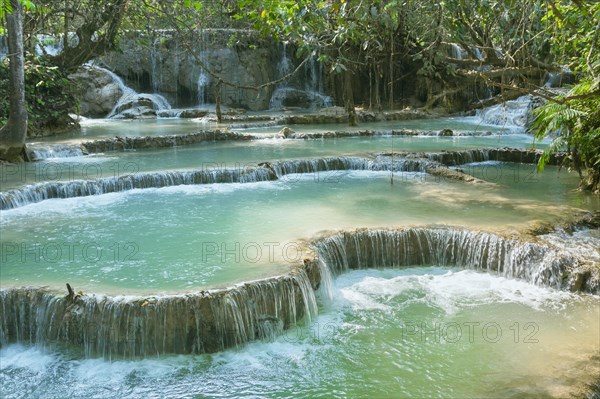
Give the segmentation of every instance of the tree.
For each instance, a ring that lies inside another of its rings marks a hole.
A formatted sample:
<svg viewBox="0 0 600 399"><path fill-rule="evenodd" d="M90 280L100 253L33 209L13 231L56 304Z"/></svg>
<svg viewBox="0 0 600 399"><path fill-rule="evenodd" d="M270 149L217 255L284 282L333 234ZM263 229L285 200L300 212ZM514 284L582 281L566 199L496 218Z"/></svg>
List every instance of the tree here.
<svg viewBox="0 0 600 399"><path fill-rule="evenodd" d="M62 50L58 55L46 55L50 62L58 66L67 73L74 70L83 64L115 48L123 19L125 17L129 0L67 0L63 1L49 0L42 0L43 9L37 16L30 19L28 26L29 31L34 35L38 30L37 25L45 29L53 31L57 36L61 36L63 41ZM31 40L35 42L35 36Z"/></svg>
<svg viewBox="0 0 600 399"><path fill-rule="evenodd" d="M11 161L15 161L20 159L24 149L24 145L27 132L27 127L28 115L25 103L24 60L22 27L23 21L22 5L19 0L11 0L8 4L4 3L4 11L8 35L8 42L10 69L10 78L11 92L9 102L9 117L7 123L0 130L0 159Z"/></svg>
<svg viewBox="0 0 600 399"><path fill-rule="evenodd" d="M565 165L577 171L581 179L580 189L600 194L600 57L598 49L600 37L600 2L576 1L571 3L552 2L545 19L554 22L556 26L551 33L557 55L575 71L582 76L580 83L576 85L567 93L550 98L548 103L537 110L534 126L536 136L540 139L549 136L554 136L553 142L545 152L538 165L538 169L542 170L551 154L566 150Z"/></svg>

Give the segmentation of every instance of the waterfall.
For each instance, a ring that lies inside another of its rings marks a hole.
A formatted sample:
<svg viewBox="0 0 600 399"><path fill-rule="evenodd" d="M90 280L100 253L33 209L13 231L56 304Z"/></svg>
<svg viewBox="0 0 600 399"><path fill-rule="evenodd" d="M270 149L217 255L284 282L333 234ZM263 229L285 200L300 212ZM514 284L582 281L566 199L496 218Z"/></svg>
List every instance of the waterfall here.
<svg viewBox="0 0 600 399"><path fill-rule="evenodd" d="M333 277L351 269L401 267L430 265L467 268L495 273L511 278L519 278L531 283L561 288L573 288L572 281L579 281L582 274L578 268L586 259L561 250L550 242L458 228L433 226L412 228L360 230L336 233L313 241L312 252L306 249L303 263L294 265L289 274L243 283L230 288L178 295L141 297L89 295L71 297L58 295L45 289L15 288L0 290L0 345L15 342L48 345L67 343L82 348L87 357L128 358L177 353L210 353L236 347L255 340L268 340L303 320L308 324L317 313L315 289L319 288L326 298L332 296ZM600 289L597 283L592 289Z"/></svg>
<svg viewBox="0 0 600 399"><path fill-rule="evenodd" d="M0 346L10 342L35 343L43 346L55 343L68 343L83 348L86 357L127 358L179 353L210 353L242 345L254 340L269 339L303 320L309 322L316 314L316 302L313 290L306 274L302 269L288 275L246 283L227 289L182 295L154 297L110 297L99 295L86 295L73 299L56 295L47 291L27 288L0 290Z"/></svg>
<svg viewBox="0 0 600 399"><path fill-rule="evenodd" d="M26 148L30 160L35 161L46 159L57 158L78 157L84 155L84 152L80 144L56 144L50 145L39 143L37 144L28 144Z"/></svg>
<svg viewBox="0 0 600 399"><path fill-rule="evenodd" d="M206 105L208 101L207 94L208 85L210 84L210 77L207 72L205 68L200 67L199 75L197 81L197 102L200 107ZM208 55L208 51L206 47L205 38L204 32L201 31L200 36L200 47L199 56L200 60L204 65L205 67L209 67Z"/></svg>
<svg viewBox="0 0 600 399"><path fill-rule="evenodd" d="M552 286L560 289L564 274L570 266L577 263L572 256L561 255L559 251L550 246L484 232L442 227L434 228L409 228L398 230L363 230L339 233L317 241L314 245L321 267L328 269L328 273L321 273L322 276L334 276L352 269L371 268L426 266L442 266L457 267L497 273L506 277L522 279L534 284ZM331 286L331 281L322 284Z"/></svg>
<svg viewBox="0 0 600 399"><path fill-rule="evenodd" d="M459 44L454 43L450 43L449 46L449 55L453 58L457 60L462 60L463 58L463 51Z"/></svg>
<svg viewBox="0 0 600 399"><path fill-rule="evenodd" d="M536 163L541 153L537 151L514 149L474 149L470 150L442 152L438 153L417 153L379 154L372 157L331 157L265 162L246 167L177 171L151 172L90 180L77 180L65 182L45 182L28 185L5 192L0 192L0 210L11 209L53 198L69 198L103 194L138 189L183 185L223 183L244 183L264 181L274 181L290 174L301 174L343 170L387 171L398 172L424 172L447 179L481 182L467 174L451 170L446 167L490 160L525 163ZM555 165L561 163L561 155L557 154L550 158L549 165ZM81 144L87 149L88 143Z"/></svg>
<svg viewBox="0 0 600 399"><path fill-rule="evenodd" d="M290 58L288 57L287 50L287 42L283 42L282 45L282 52L280 61L279 61L277 66L278 78L280 78L292 72L292 66Z"/></svg>
<svg viewBox="0 0 600 399"><path fill-rule="evenodd" d="M159 47L163 39L162 37L158 37L154 39L151 51L151 67L152 71L151 80L153 92L155 93L159 92L162 86L162 56Z"/></svg>
<svg viewBox="0 0 600 399"><path fill-rule="evenodd" d="M334 170L371 170L373 167L373 161L367 158L349 157L325 157L327 158L310 159L288 160L269 163L270 167L274 170L276 176L281 177L288 174L313 173Z"/></svg>
<svg viewBox="0 0 600 399"><path fill-rule="evenodd" d="M268 168L241 168L201 170L191 171L171 171L143 173L91 180L77 180L65 182L46 182L29 185L16 189L0 193L0 209L3 210L15 208L49 199L60 198L71 198L119 192L135 189L154 188L182 185L226 183L243 183L275 180L276 178Z"/></svg>
<svg viewBox="0 0 600 399"><path fill-rule="evenodd" d="M198 97L197 102L198 100L198 106L204 106L207 102L206 89L210 81L209 76L203 68L202 68L199 75L197 83Z"/></svg>
<svg viewBox="0 0 600 399"><path fill-rule="evenodd" d="M527 120L527 116L530 110L531 96L523 96L515 100L510 101L477 111L476 115L484 124L501 126L509 128L523 129L525 127Z"/></svg>
<svg viewBox="0 0 600 399"><path fill-rule="evenodd" d="M459 151L451 151L435 153L429 153L424 155L429 159L439 162L447 166L455 166L472 163L488 161L490 160L501 161L506 160L499 155L505 153L505 152L490 150L492 149L475 149Z"/></svg>
<svg viewBox="0 0 600 399"><path fill-rule="evenodd" d="M264 181L274 181L288 174L299 173L314 173L333 170L364 170L383 171L387 170L402 171L423 171L427 160L401 159L395 159L393 163L386 157L374 160L368 158L350 157L326 157L328 158L306 159L259 163L256 168L251 166L227 169L227 168L184 171L171 171L142 173L90 180L77 180L65 182L46 182L33 184L5 192L0 192L0 210L11 209L52 198L69 198L103 194L130 190L135 189L156 188L179 185L189 185L223 183L246 183Z"/></svg>
<svg viewBox="0 0 600 399"><path fill-rule="evenodd" d="M305 82L306 90L312 98L313 105L324 107L329 107L333 106L333 99L329 96L323 95L323 82L322 65L317 61L316 57L312 55L305 67L305 75L306 77Z"/></svg>
<svg viewBox="0 0 600 399"><path fill-rule="evenodd" d="M292 71L292 67L291 62L287 54L287 42L282 42L281 49L282 47L281 57L277 65L277 79L281 78L288 74ZM269 109L280 109L284 106L283 102L284 96L276 95L276 93L284 92L289 88L286 81L278 83L271 97L269 105Z"/></svg>
<svg viewBox="0 0 600 399"><path fill-rule="evenodd" d="M42 34L37 34L36 37L35 52L37 56L42 56L45 54L52 56L56 56L63 51L63 41L61 36L59 34L58 36Z"/></svg>
<svg viewBox="0 0 600 399"><path fill-rule="evenodd" d="M115 117L122 111L138 103L148 103L152 104L152 108L157 111L171 108L171 106L166 98L159 94L155 93L151 94L145 93L138 93L134 90L125 84L122 78L121 78L113 72L105 68L97 66L94 66L94 68L100 69L112 77L113 81L117 84L123 93L107 117L108 118Z"/></svg>
<svg viewBox="0 0 600 399"><path fill-rule="evenodd" d="M271 96L269 106L270 109L280 109L288 105L303 108L328 107L333 105L333 99L321 93L322 85L322 69L316 67L317 60L312 56L304 67L304 89L290 86L288 81L281 82L277 85ZM281 78L292 72L294 67L292 60L288 57L287 43L283 41L281 58L277 65L277 78Z"/></svg>
<svg viewBox="0 0 600 399"><path fill-rule="evenodd" d="M126 97L131 97L137 94L133 89L126 85L122 78L113 72L105 68L95 65L93 67L98 69L101 70L109 75L118 86L119 87L123 94L122 94L121 98ZM114 110L110 112L112 113Z"/></svg>

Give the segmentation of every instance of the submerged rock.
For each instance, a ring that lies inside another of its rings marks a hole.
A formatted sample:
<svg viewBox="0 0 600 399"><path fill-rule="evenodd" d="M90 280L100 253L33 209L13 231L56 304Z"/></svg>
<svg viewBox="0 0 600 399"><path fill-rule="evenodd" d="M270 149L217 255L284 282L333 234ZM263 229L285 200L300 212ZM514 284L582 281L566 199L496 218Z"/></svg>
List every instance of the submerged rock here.
<svg viewBox="0 0 600 399"><path fill-rule="evenodd" d="M286 126L279 131L278 135L285 138L289 138L292 137L295 133L295 131L290 128Z"/></svg>

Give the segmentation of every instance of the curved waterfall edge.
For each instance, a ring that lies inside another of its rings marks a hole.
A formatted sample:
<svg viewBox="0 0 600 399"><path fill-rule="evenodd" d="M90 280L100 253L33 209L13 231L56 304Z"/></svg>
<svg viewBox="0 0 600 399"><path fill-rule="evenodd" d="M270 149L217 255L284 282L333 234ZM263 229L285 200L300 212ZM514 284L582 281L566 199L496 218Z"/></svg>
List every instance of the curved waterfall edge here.
<svg viewBox="0 0 600 399"><path fill-rule="evenodd" d="M600 294L600 263L598 259L599 251L595 257L582 251L578 252L559 246L556 241L546 238L558 231L582 229L598 229L600 225L600 213L583 212L574 222L556 224L556 229L538 227L520 232L494 232L456 227L440 226L374 229L361 229L326 234L312 243L322 275L334 277L349 270L371 268L399 268L421 266L434 266L455 267L498 274L503 277L523 280L529 283L568 291ZM323 281L325 296L332 281Z"/></svg>
<svg viewBox="0 0 600 399"><path fill-rule="evenodd" d="M500 233L445 226L426 226L388 229L362 229L324 234L304 244L303 261L293 265L287 274L239 284L231 288L168 296L114 297L90 294L65 296L45 288L16 288L0 290L0 345L12 342L33 343L41 345L68 344L82 348L87 357L140 357L174 353L210 353L240 346L252 341L271 339L302 320L309 322L317 314L316 291L325 297L331 296L333 276L355 268L407 267L437 265L485 271L559 289L600 294L600 264L583 256L574 256L531 232L515 233ZM600 214L587 213L569 225L574 228L600 228Z"/></svg>
<svg viewBox="0 0 600 399"><path fill-rule="evenodd" d="M362 157L344 156L254 163L236 168L208 169L181 171L147 172L88 180L79 180L37 183L0 193L0 210L12 209L49 199L80 197L125 191L134 189L153 188L181 185L225 183L241 183L278 180L286 174L299 173L312 173L337 170L360 170L406 172L424 172L441 179L460 181L469 183L492 184L459 170L448 168L474 162L493 161L534 164L542 156L540 151L509 148L491 148L456 151L426 152L402 152L371 154ZM562 158L558 155L551 158L547 164L554 165L561 163Z"/></svg>

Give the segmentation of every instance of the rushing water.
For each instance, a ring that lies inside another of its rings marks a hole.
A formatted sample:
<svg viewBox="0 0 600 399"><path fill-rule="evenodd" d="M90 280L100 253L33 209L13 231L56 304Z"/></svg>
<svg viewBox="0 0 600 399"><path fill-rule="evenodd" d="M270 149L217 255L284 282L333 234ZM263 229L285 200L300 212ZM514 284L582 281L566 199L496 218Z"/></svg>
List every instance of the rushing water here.
<svg viewBox="0 0 600 399"><path fill-rule="evenodd" d="M472 397L566 397L575 392L598 367L589 357L599 350L598 340L600 315L595 299L542 288L492 275L433 267L398 270L361 270L348 273L336 279L333 301L324 303L319 317L308 326L295 328L270 342L254 343L242 348L212 355L151 358L134 361L120 360L82 359L76 350L56 351L18 345L5 346L0 352L0 379L5 397L149 397L358 397Z"/></svg>
<svg viewBox="0 0 600 399"><path fill-rule="evenodd" d="M4 325L0 337L0 389L5 397L566 397L600 374L597 364L600 311L597 297L564 293L491 274L434 267L350 271L334 278L331 298L323 290L318 317L314 318L314 297L305 275L282 281L263 280L262 284L226 295L201 312L192 294L180 296L191 300L182 308L175 294L158 306L137 303L129 295L187 293L287 273L292 262L302 262L300 248L306 240L326 230L444 224L508 231L577 211L600 209L600 199L574 191L579 177L551 166L542 174L536 174L533 165L489 161L455 166L489 183L474 184L431 176L417 163L394 173L375 163L374 153L396 151L432 151L506 147L529 148L533 139L510 126L488 127L475 118L364 123L359 129L389 130L402 129L493 131L491 136L439 137L395 137L385 136L298 140L267 137L282 128L270 123L233 127L262 139L239 142L205 142L182 147L82 155L76 145L83 140L120 136L156 136L191 133L216 126L197 120L118 121L88 123L81 133L36 141L44 161L16 166L2 165L0 175L3 193L29 185L43 193L58 189L66 198L44 200L44 194L1 211L2 236L0 285L4 288L28 285L63 289L67 281L78 291L121 295L94 308L94 296L70 312L86 312L93 308L106 318L98 326L105 341L72 346L43 342L43 331L17 331L16 336L38 337L7 345ZM175 353L202 352L185 347L190 337L171 324L185 308L198 320L207 314L242 325L241 317L254 317L243 330L236 330L231 342L238 345L261 336L269 339L211 355L153 356L148 353L173 353L159 348L180 348ZM565 253L598 263L597 230L570 235L560 232L545 236L543 241L565 249ZM153 336L156 350L108 351L113 360L100 359L112 336ZM50 329L64 322L34 303L31 319L21 318L19 323ZM348 131L348 127L333 124L292 126L296 132ZM25 317L29 308L22 301L20 307L3 311L2 317ZM292 301L269 300L268 290L278 285ZM306 325L295 325L297 298L303 298ZM267 302L289 310L284 317L269 317ZM500 109L485 117L503 126L507 122L492 115ZM58 303L63 298L48 296L45 303ZM168 326L177 330L172 335L160 331ZM365 262L360 268L387 266ZM153 313L152 323L138 318ZM164 342L183 335L182 342ZM145 359L123 360L141 354Z"/></svg>
<svg viewBox="0 0 600 399"><path fill-rule="evenodd" d="M531 136L521 134L517 135L470 137L362 137L304 140L271 139L237 142L205 142L187 146L154 150L144 150L98 154L87 156L52 157L39 162L14 165L0 165L0 184L3 191L29 184L51 181L68 181L78 179L91 179L112 177L132 173L193 168L200 169L240 167L266 161L312 157L335 156L347 154L363 155L368 152L458 150L483 147L488 148L514 147L521 148L528 148L532 142ZM67 147L66 154L73 155L80 148Z"/></svg>

